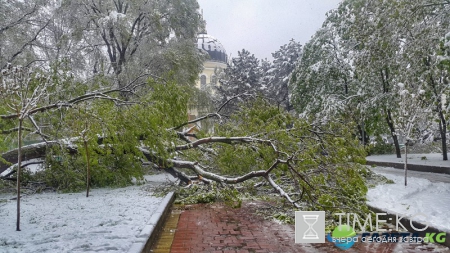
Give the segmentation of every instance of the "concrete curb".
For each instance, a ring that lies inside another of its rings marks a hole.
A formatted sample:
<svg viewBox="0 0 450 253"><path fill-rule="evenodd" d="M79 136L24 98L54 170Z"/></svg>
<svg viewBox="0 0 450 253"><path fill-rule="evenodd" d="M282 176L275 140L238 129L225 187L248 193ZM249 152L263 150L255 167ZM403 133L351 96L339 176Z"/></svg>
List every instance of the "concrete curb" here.
<svg viewBox="0 0 450 253"><path fill-rule="evenodd" d="M412 226L416 228L422 228L426 227L426 225L418 222L409 220L406 216L399 221L408 231L412 233L416 233L420 236L423 237L428 233L440 233L442 232L447 233L445 238L445 242L441 243L435 243L443 245L450 248L450 231L443 231L431 226L427 226L429 227L424 231L415 231ZM395 225L397 221L397 216L379 208L369 205L368 204L369 209L376 213L384 213L388 214L384 217L380 216L382 219L387 221L387 222ZM402 217L404 216L399 216Z"/></svg>
<svg viewBox="0 0 450 253"><path fill-rule="evenodd" d="M444 174L449 174L450 176L450 167L434 166L426 165L412 164L408 164L408 170L414 171L425 172L439 173ZM398 169L404 169L404 164L402 163L390 162L386 162L374 161L366 160L366 164L369 165L374 165L386 167L392 167Z"/></svg>
<svg viewBox="0 0 450 253"><path fill-rule="evenodd" d="M164 224L166 218L169 212L170 208L173 203L175 196L172 191L165 196L157 210L155 211L145 227L144 227L139 235L137 235L135 240L134 240L132 245L128 251L128 253L143 253L150 252L151 248L157 239L158 233L162 228Z"/></svg>

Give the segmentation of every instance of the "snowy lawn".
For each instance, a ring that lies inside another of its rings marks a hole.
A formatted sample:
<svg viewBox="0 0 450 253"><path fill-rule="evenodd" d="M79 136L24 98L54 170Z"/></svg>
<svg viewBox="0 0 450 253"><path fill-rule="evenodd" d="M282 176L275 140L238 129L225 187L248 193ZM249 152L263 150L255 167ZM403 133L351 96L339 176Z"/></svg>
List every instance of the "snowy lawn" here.
<svg viewBox="0 0 450 253"><path fill-rule="evenodd" d="M397 214L408 217L420 213L426 214L429 217L418 216L413 219L424 224L427 223L431 226L446 232L450 232L450 217L449 213L450 207L450 184L446 183L431 182L427 179L412 177L408 177L408 186L404 187L404 177L381 172L374 170L374 172L385 176L389 179L393 180L396 184L389 184L379 185L374 188L369 189L368 194L368 204L389 212L393 214Z"/></svg>
<svg viewBox="0 0 450 253"><path fill-rule="evenodd" d="M4 253L11 252L100 252L127 252L136 237L144 227L161 202L162 198L153 197L145 188L150 185L154 186L169 179L164 175L146 176L148 183L143 186L135 186L117 189L93 189L88 199L84 193L63 194L51 193L36 194L23 197L21 203L21 232L15 232L16 208L16 200L9 200L13 195L0 194L0 252Z"/></svg>

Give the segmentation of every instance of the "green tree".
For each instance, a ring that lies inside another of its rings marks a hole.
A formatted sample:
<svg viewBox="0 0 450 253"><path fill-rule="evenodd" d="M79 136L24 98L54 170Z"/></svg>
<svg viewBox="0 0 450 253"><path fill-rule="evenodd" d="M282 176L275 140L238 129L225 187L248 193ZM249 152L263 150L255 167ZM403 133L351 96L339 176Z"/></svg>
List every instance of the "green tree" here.
<svg viewBox="0 0 450 253"><path fill-rule="evenodd" d="M91 172L93 163L98 163L98 157L94 156L95 152L92 146L97 144L98 137L98 133L101 133L100 129L101 125L100 120L97 114L94 110L97 109L97 106L87 105L78 105L74 111L74 115L72 117L68 117L67 123L70 124L68 127L73 134L69 136L78 136L78 140L74 142L78 143L78 148L79 152L85 156L86 170L86 197L89 197L89 192L91 181Z"/></svg>
<svg viewBox="0 0 450 253"><path fill-rule="evenodd" d="M238 52L238 57L234 57L225 70L225 78L220 80L221 85L217 87L220 98L221 96L220 102L223 103L233 97L237 97L244 94L247 95L255 95L259 93L262 94L262 72L260 66L260 61L252 54L244 49ZM227 109L231 110L236 109L236 101L232 101L227 105ZM241 100L240 96L237 100Z"/></svg>
<svg viewBox="0 0 450 253"><path fill-rule="evenodd" d="M292 39L289 43L282 46L276 52L272 53L273 59L274 57L273 63L268 66L269 70L263 71L267 90L264 92L267 97L273 99L277 105L281 105L288 111L292 111L291 96L289 86L289 82L292 76L291 75L295 69L296 65L300 58L302 53L302 47L300 43Z"/></svg>
<svg viewBox="0 0 450 253"><path fill-rule="evenodd" d="M448 26L450 22L448 15L450 9L450 5L437 1L414 1L414 4L409 8L405 8L401 14L402 19L400 24L404 32L404 48L402 56L399 60L402 62L402 72L404 77L405 83L413 84L419 87L425 91L424 95L425 99L424 107L423 111L432 111L433 113L429 115L427 121L436 121L438 126L438 131L440 136L443 156L443 160L447 160L447 132L448 118L447 107L445 104L445 97L449 93L448 86L449 72L445 62L445 56L446 52L445 45L445 36L448 31ZM409 4L407 1L402 1L404 5Z"/></svg>
<svg viewBox="0 0 450 253"><path fill-rule="evenodd" d="M336 18L339 18L331 14L328 18L321 29L319 29L303 49L303 53L291 78L292 94L292 99L294 107L301 116L307 118L312 118L319 122L336 121L342 118L355 122L355 128L354 133L358 132L361 140L366 145L369 141L369 134L374 134L379 128L376 118L378 114L373 111L367 106L366 102L369 97L361 92L362 85L357 71L353 63L354 50L349 50L347 43L352 43L344 39L339 35Z"/></svg>

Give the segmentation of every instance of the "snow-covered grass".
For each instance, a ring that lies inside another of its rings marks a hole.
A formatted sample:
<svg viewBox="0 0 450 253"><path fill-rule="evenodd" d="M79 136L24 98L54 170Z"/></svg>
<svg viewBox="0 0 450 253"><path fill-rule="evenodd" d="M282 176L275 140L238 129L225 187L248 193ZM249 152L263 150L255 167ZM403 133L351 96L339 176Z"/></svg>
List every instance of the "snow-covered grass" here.
<svg viewBox="0 0 450 253"><path fill-rule="evenodd" d="M432 182L427 179L414 177L408 177L408 186L404 187L404 177L381 172L375 170L376 173L381 174L395 182L394 184L387 184L379 185L374 188L369 189L368 194L368 204L379 208L393 214L398 214L401 216L411 217L419 213L424 213L427 217L421 216L414 217L414 220L434 227L443 231L450 232L450 217L448 213L450 209L450 183Z"/></svg>
<svg viewBox="0 0 450 253"><path fill-rule="evenodd" d="M0 194L0 252L4 253L15 252L103 252L127 252L136 237L145 226L161 202L162 198L154 197L151 192L145 190L149 184L155 185L163 182L168 179L165 175L156 175L145 178L150 182L143 186L134 186L116 189L93 189L87 199L84 193L63 194L51 193L36 194L23 197L21 203L21 232L15 231L16 209L16 201L11 199L13 195Z"/></svg>

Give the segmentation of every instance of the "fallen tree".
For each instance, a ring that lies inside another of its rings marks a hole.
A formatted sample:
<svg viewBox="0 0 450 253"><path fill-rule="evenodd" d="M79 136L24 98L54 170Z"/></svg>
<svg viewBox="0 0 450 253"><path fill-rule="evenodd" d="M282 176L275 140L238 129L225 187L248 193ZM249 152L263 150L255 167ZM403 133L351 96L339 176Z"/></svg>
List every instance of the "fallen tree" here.
<svg viewBox="0 0 450 253"><path fill-rule="evenodd" d="M366 190L358 164L364 161L364 154L354 137L348 131L344 124L312 125L283 112L262 100L251 100L225 123L217 124L213 135L202 131L192 134L189 127L183 130L171 127L152 129L159 132L160 139L156 140L144 132L135 133L133 142L136 148L125 152L144 159L146 164L150 164L180 179L181 183L185 185L193 184L197 181L207 184L214 182L221 184L237 184L251 180L264 180L280 195L296 208L328 210L348 210L364 204ZM51 148L64 146L64 152L77 157L77 140L74 138L69 141L49 141L23 147L23 160L40 158L45 159ZM94 148L99 163L107 153L117 155L124 149L116 147L120 141L116 137L99 137ZM2 154L2 158L10 163L16 163L17 151L13 150ZM290 177L291 186L282 186L278 182L281 176ZM131 118L120 123L128 125L131 132L134 128L130 123ZM133 107L121 108L123 114L130 115L126 112ZM8 166L3 163L2 170Z"/></svg>
<svg viewBox="0 0 450 253"><path fill-rule="evenodd" d="M96 187L115 185L119 186L131 183L133 178L143 179L144 164L153 166L179 179L181 185L203 184L236 185L248 182L258 185L264 182L296 209L358 212L364 212L366 188L362 175L364 169L359 164L363 162L365 153L360 147L356 138L350 131L351 123L345 121L315 125L291 115L260 98L248 95L237 111L227 116L220 112L228 102L218 107L216 111L192 121L185 121L190 87L179 85L174 82L149 80L148 86L151 92L141 94L140 99L124 101L118 99L125 89L103 92L98 95L85 94L69 100L71 106L59 106L52 104L37 105L31 114L38 119L25 121L24 127L36 129L36 137L42 138L42 142L24 146L20 157L17 148L1 153L0 166L1 172L17 163L19 157L25 162L35 159L43 159L45 169L40 172L45 183L62 191L77 191L89 184ZM203 129L195 125L202 121L216 119L213 129ZM15 114L4 114L2 124L10 128L15 125L7 123L15 119ZM89 152L90 169L86 173L86 156ZM43 122L52 126L45 128L35 122ZM15 131L5 131L10 137ZM69 103L56 102L61 105ZM91 180L85 181L90 176Z"/></svg>

